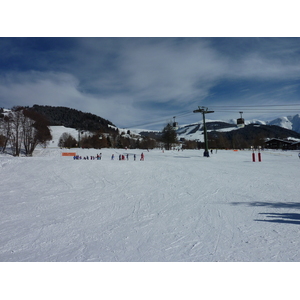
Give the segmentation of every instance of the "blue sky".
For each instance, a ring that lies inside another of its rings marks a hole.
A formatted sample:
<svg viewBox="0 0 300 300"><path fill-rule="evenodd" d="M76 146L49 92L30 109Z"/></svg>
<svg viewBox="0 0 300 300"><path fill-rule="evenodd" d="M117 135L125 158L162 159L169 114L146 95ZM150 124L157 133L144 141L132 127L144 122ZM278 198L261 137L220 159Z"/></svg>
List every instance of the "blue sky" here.
<svg viewBox="0 0 300 300"><path fill-rule="evenodd" d="M237 37L229 38L178 38L174 37L166 38L121 38L115 37L85 38L24 38L20 37L10 38L2 37L0 41L0 106L6 108L18 105L31 106L35 104L57 106L64 106L95 114L109 120L119 127L133 127L155 129L160 129L175 116L180 125L200 121L202 115L191 113L200 106L204 106L216 112L209 115L209 119L219 119L226 120L239 117L239 111L243 111L245 119L271 120L280 116L293 115L300 112L300 38L257 38L251 37L241 38Z"/></svg>

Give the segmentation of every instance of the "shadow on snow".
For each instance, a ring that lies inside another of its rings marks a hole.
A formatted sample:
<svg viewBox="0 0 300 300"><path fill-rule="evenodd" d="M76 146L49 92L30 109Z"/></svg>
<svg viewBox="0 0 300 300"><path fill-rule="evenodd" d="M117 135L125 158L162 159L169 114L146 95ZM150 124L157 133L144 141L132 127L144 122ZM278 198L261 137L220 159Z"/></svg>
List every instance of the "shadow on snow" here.
<svg viewBox="0 0 300 300"><path fill-rule="evenodd" d="M275 208L283 208L296 209L300 209L300 203L298 202L248 202L250 203L244 202L231 202L232 205L238 205L257 206L261 206Z"/></svg>
<svg viewBox="0 0 300 300"><path fill-rule="evenodd" d="M258 213L261 215L267 215L266 218L268 219L254 219L254 221L263 222L281 223L286 224L291 224L300 225L300 214L296 213ZM296 202L249 202L251 203L243 202L233 202L230 204L235 205L239 205L254 206L261 207L278 208L299 209L300 209L300 203Z"/></svg>
<svg viewBox="0 0 300 300"><path fill-rule="evenodd" d="M267 219L261 220L257 220L259 219L253 220L256 221L267 222L280 223L293 224L300 225L300 214L296 213L259 213L262 215L268 215L265 217L269 218L273 218L272 219L266 220Z"/></svg>

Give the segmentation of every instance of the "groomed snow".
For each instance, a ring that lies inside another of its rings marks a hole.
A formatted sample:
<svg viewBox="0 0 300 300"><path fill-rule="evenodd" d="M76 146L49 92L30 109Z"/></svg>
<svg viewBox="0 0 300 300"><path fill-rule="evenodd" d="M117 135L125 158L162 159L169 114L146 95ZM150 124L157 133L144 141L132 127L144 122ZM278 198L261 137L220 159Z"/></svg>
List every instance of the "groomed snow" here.
<svg viewBox="0 0 300 300"><path fill-rule="evenodd" d="M300 261L300 227L299 174L300 160L297 152L266 151L262 153L262 162L252 162L250 151L238 151L226 150L215 152L208 158L202 156L202 150L168 151L154 150L144 151L146 161L139 161L141 150L108 149L96 150L92 149L78 150L80 156L102 154L102 160L75 160L71 157L60 156L62 151L77 151L78 149L66 150L48 148L36 150L33 158L0 156L1 199L0 204L0 261L5 262L155 262L284 262ZM129 160L119 161L117 155L129 153ZM137 154L137 160L133 161L133 154ZM115 154L115 159L111 160L111 154Z"/></svg>

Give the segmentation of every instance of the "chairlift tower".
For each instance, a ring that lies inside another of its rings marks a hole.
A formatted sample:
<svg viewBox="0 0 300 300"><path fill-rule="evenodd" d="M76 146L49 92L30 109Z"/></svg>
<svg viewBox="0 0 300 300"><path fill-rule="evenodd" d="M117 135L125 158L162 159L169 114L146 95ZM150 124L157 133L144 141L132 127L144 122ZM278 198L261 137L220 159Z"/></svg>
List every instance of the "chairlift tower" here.
<svg viewBox="0 0 300 300"><path fill-rule="evenodd" d="M193 111L195 113L202 113L203 119L204 136L205 143L205 147L204 156L209 157L208 143L207 132L205 120L205 114L210 113L214 113L214 111L208 111L208 108L201 106L203 107L198 106L198 109Z"/></svg>

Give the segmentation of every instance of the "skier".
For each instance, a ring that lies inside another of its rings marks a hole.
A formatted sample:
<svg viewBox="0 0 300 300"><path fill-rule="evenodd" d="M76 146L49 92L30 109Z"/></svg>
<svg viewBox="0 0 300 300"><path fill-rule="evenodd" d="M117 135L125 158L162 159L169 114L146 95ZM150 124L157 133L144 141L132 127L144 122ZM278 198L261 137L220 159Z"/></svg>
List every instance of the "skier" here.
<svg viewBox="0 0 300 300"><path fill-rule="evenodd" d="M143 161L144 161L144 154L142 153L141 152L141 156L140 160Z"/></svg>
<svg viewBox="0 0 300 300"><path fill-rule="evenodd" d="M112 154L111 159L112 160L114 160L114 154Z"/></svg>
<svg viewBox="0 0 300 300"><path fill-rule="evenodd" d="M298 154L299 160L300 158L300 151Z"/></svg>
<svg viewBox="0 0 300 300"><path fill-rule="evenodd" d="M134 162L136 159L136 154L134 154Z"/></svg>

